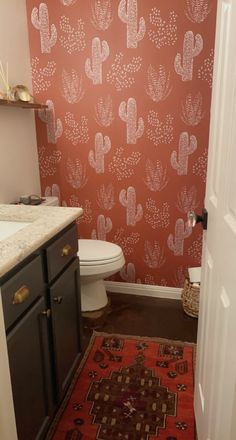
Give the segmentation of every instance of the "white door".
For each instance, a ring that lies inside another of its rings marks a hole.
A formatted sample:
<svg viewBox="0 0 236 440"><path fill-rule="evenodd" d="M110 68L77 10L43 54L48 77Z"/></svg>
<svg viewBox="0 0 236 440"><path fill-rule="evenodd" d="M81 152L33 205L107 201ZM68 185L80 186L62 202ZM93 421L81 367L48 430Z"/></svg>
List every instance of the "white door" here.
<svg viewBox="0 0 236 440"><path fill-rule="evenodd" d="M236 440L236 0L218 0L217 26L213 89L213 97L211 115L209 157L205 206L208 212L208 230L204 232L203 245L202 277L198 340L195 392L195 411L198 436L198 440Z"/></svg>

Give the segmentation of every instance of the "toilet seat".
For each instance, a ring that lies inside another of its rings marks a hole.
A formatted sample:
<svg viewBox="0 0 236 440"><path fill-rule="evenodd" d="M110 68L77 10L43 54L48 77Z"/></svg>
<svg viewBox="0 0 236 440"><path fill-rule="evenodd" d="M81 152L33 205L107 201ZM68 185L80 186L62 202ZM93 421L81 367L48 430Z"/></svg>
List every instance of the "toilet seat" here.
<svg viewBox="0 0 236 440"><path fill-rule="evenodd" d="M123 254L121 248L116 244L100 240L83 239L79 239L79 249L78 253L80 260L80 266L95 266L107 264L114 263L119 260Z"/></svg>

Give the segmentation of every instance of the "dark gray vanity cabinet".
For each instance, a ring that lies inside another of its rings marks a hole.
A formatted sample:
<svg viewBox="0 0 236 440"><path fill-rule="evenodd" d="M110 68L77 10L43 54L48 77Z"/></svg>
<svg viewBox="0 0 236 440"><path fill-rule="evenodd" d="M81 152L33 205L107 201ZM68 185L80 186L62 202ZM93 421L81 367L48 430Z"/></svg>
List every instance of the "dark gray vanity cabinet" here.
<svg viewBox="0 0 236 440"><path fill-rule="evenodd" d="M48 424L53 412L53 391L51 377L51 359L49 343L49 328L47 316L46 291L46 284L44 278L42 260L40 255L34 257L8 279L1 287L3 307L6 331L10 371L18 439L23 440L39 439Z"/></svg>
<svg viewBox="0 0 236 440"><path fill-rule="evenodd" d="M6 332L13 397L18 436L18 440L43 440L48 427L70 384L81 353L81 325L79 267L79 260L77 256L78 243L76 225L72 224L59 233L27 259L6 277L1 286L1 290Z"/></svg>

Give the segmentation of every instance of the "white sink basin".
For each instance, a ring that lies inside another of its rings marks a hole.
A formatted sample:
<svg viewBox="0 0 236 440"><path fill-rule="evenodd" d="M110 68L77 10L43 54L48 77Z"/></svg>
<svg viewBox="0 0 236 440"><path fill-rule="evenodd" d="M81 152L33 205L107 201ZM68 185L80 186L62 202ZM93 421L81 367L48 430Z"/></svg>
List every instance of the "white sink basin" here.
<svg viewBox="0 0 236 440"><path fill-rule="evenodd" d="M19 231L30 224L29 222L22 222L10 221L6 221L0 220L0 241L7 238L12 235Z"/></svg>

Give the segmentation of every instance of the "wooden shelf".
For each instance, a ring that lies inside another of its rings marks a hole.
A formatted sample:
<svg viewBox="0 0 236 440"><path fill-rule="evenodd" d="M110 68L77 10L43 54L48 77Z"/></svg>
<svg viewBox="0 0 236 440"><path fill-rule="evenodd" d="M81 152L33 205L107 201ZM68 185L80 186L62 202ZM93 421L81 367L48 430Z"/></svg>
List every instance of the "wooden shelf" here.
<svg viewBox="0 0 236 440"><path fill-rule="evenodd" d="M0 105L10 107L14 107L26 109L44 109L48 108L48 106L43 104L34 103L19 101L11 101L3 99L0 99Z"/></svg>

